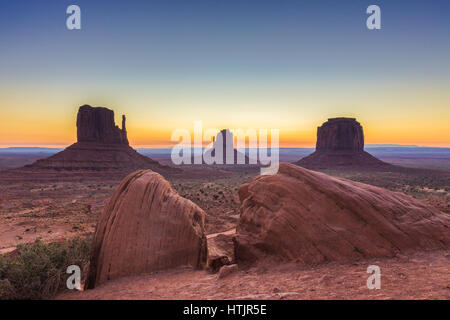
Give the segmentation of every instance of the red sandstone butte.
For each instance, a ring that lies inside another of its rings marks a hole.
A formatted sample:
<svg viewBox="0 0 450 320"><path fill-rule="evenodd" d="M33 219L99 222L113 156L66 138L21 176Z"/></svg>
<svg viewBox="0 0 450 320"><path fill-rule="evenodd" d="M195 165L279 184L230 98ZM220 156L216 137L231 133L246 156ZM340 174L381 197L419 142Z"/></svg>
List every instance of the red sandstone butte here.
<svg viewBox="0 0 450 320"><path fill-rule="evenodd" d="M121 130L114 122L114 111L103 107L92 107L88 105L84 105L79 108L77 116L77 142L68 147L64 150L48 158L39 160L32 164L25 167L26 169L69 171L124 171L127 173L140 169L150 169L162 173L176 171L177 169L161 165L156 161L138 153L134 149L129 146L125 124L126 120L125 116L122 116L122 126Z"/></svg>
<svg viewBox="0 0 450 320"><path fill-rule="evenodd" d="M216 137L214 138L212 147L208 149L204 152L204 156L208 156L212 158L212 159L216 157L216 151L218 158L220 153L222 154L222 159L218 159L215 160L222 162L213 164L220 165L250 165L250 160L247 155L243 152L238 151L234 146L234 136L232 132L228 129L223 129L217 133ZM257 164L257 161L254 161L254 164Z"/></svg>
<svg viewBox="0 0 450 320"><path fill-rule="evenodd" d="M437 249L448 248L450 244L450 217L434 208L409 196L377 187L330 176L291 164L281 163L278 174L270 176L259 176L240 188L241 214L234 239L235 247L235 257L238 264L249 264L267 257L277 260L297 261L305 265L313 265L330 261L344 262L377 257L389 257L401 252L418 249Z"/></svg>
<svg viewBox="0 0 450 320"><path fill-rule="evenodd" d="M316 151L310 155L300 160L296 163L301 166L314 169L321 168L348 167L383 168L390 168L392 166L376 158L364 151L364 137L362 125L353 118L330 118L317 129Z"/></svg>
<svg viewBox="0 0 450 320"><path fill-rule="evenodd" d="M161 175L150 170L141 170L128 175L121 183L102 213L95 232L88 275L85 288L90 289L108 280L126 276L134 275L181 266L190 266L196 268L201 268L206 265L207 255L207 245L204 225L205 215L204 211L191 201L180 196Z"/></svg>
<svg viewBox="0 0 450 320"><path fill-rule="evenodd" d="M114 116L114 111L103 107L98 107L94 108L88 105L84 105L79 108L77 116L77 142L93 142L109 144L121 144L128 145L126 126L126 119L125 115L122 115L122 126L121 130L115 123Z"/></svg>

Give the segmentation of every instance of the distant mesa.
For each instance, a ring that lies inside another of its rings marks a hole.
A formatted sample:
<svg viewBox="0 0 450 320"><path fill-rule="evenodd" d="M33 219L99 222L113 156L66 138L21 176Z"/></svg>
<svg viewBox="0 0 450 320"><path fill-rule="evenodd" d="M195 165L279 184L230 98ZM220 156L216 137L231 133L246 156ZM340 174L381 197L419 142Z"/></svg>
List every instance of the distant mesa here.
<svg viewBox="0 0 450 320"><path fill-rule="evenodd" d="M129 146L126 128L126 118L122 115L122 129L115 124L114 117L114 111L103 107L92 107L88 105L83 105L78 110L76 126L77 126L77 142L73 144L64 150L50 157L41 159L30 165L25 167L29 169L46 169L62 171L72 170L81 171L132 171L138 169L150 169L160 172L169 172L177 169L165 166L137 152Z"/></svg>
<svg viewBox="0 0 450 320"><path fill-rule="evenodd" d="M445 249L450 247L450 217L433 207L404 194L357 182L333 177L291 164L281 163L278 174L270 176L259 176L239 188L239 197L241 201L240 215L235 238L235 257L238 264L250 264L263 259L294 261L304 265L313 265L333 261L341 262L380 257L391 257L398 253L421 249Z"/></svg>
<svg viewBox="0 0 450 320"><path fill-rule="evenodd" d="M342 117L340 118L331 118L320 127L318 127L317 134L317 143L316 147L318 151L332 151L349 150L355 152L363 151L364 145L364 138L363 129L359 122L357 122L355 118L346 118Z"/></svg>
<svg viewBox="0 0 450 320"><path fill-rule="evenodd" d="M88 105L84 105L79 108L77 116L77 142L95 142L107 144L120 144L129 145L127 137L126 126L126 119L125 115L122 115L122 130L115 124L114 117L114 113L112 110L102 107L94 108Z"/></svg>
<svg viewBox="0 0 450 320"><path fill-rule="evenodd" d="M391 165L384 162L364 151L364 136L363 129L359 122L354 118L338 117L340 118L330 118L317 129L317 134L316 151L310 155L298 161L296 164L308 168L355 167L382 168L392 167Z"/></svg>
<svg viewBox="0 0 450 320"><path fill-rule="evenodd" d="M161 175L150 170L139 170L128 175L121 183L103 211L98 223L94 237L90 260L88 275L85 288L91 289L109 280L182 266L190 266L194 268L202 268L206 265L207 257L207 240L205 230L205 212L191 201L180 196Z"/></svg>
<svg viewBox="0 0 450 320"><path fill-rule="evenodd" d="M228 129L222 129L216 136L213 142L212 148L205 151L205 155L208 155L214 157L218 154L222 153L222 164L230 164L234 165L241 164L249 164L249 158L245 154L240 152L234 148L234 137L232 132Z"/></svg>
<svg viewBox="0 0 450 320"><path fill-rule="evenodd" d="M204 151L201 159L193 154L192 157L192 163L197 164L206 164L205 158L214 159L217 161L213 165L223 166L230 165L234 166L239 165L246 165L250 164L249 158L246 154L241 152L234 148L234 137L232 132L228 129L223 129L217 133L216 137L214 138L212 146ZM222 156L220 160L220 153Z"/></svg>

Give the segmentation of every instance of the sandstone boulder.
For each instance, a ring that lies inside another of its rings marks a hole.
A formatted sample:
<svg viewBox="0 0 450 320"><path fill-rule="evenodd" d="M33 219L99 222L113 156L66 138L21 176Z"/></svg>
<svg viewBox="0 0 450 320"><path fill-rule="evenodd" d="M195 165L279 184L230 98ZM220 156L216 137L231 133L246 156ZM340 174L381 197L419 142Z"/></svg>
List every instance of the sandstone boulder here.
<svg viewBox="0 0 450 320"><path fill-rule="evenodd" d="M231 230L235 232L229 233L229 231L227 232L216 234L211 234L207 236L208 252L208 269L213 272L217 272L222 266L232 264L234 260L234 255L233 238L236 230Z"/></svg>
<svg viewBox="0 0 450 320"><path fill-rule="evenodd" d="M140 170L129 175L123 180L103 212L98 223L94 238L87 281L85 287L92 288L108 280L130 275L134 275L186 265L201 269L206 264L207 254L207 245L204 226L205 212L195 204L179 195L162 176L150 170Z"/></svg>
<svg viewBox="0 0 450 320"><path fill-rule="evenodd" d="M218 279L222 279L238 271L238 266L235 264L231 264L233 265L225 265L220 268L218 275Z"/></svg>
<svg viewBox="0 0 450 320"><path fill-rule="evenodd" d="M376 257L393 256L397 253L417 249L429 249L448 248L450 244L450 217L443 213L407 195L360 183L333 177L282 162L278 174L271 176L258 176L239 190L241 202L241 215L237 228L235 240L235 258L238 263L251 263L268 256L276 259L296 261L306 265L322 263L328 261L345 261Z"/></svg>

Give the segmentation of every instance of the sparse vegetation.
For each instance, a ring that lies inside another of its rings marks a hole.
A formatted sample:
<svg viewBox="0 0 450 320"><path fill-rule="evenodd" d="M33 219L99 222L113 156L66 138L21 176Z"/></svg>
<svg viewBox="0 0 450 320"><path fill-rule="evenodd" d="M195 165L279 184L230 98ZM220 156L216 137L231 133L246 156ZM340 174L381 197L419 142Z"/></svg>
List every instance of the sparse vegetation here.
<svg viewBox="0 0 450 320"><path fill-rule="evenodd" d="M90 242L89 238L83 239L77 238L72 240L59 243L44 243L38 240L31 244L19 245L16 251L10 254L4 256L0 256L0 299L50 299L65 288L67 277L66 270L69 265L78 265L82 270L89 260Z"/></svg>

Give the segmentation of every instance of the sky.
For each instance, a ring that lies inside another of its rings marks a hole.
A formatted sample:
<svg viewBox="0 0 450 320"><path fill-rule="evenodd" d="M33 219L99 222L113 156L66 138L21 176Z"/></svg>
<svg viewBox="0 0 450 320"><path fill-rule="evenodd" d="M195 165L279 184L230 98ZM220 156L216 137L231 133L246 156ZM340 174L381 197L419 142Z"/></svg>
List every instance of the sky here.
<svg viewBox="0 0 450 320"><path fill-rule="evenodd" d="M357 118L364 128L365 142L369 144L408 144L450 147L450 1L378 0L291 1L213 0L206 1L70 0L0 0L0 147L15 146L67 146L76 140L76 114L79 106L86 104L114 109L117 124L122 114L126 114L128 135L131 145L138 147L166 147L174 143L169 140L175 129L193 130L194 121L202 121L204 128L257 129L279 129L281 147L309 147L315 145L317 127L329 118L343 116ZM66 7L76 3L81 9L81 30L67 30L66 25ZM381 9L381 30L369 30L366 26L366 7L376 3Z"/></svg>

